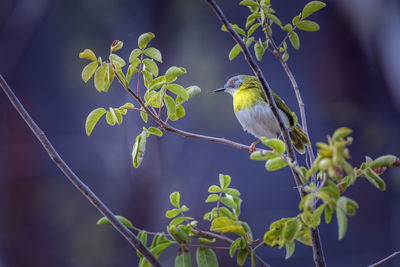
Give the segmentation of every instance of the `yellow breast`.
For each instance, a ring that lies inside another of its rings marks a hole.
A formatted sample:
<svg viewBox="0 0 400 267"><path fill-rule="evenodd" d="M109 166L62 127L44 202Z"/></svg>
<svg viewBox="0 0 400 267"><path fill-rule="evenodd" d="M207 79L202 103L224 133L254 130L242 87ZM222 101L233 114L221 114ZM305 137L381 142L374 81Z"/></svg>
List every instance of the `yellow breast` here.
<svg viewBox="0 0 400 267"><path fill-rule="evenodd" d="M233 106L235 114L239 111L245 109L247 109L253 106L258 103L262 103L263 99L258 90L252 90L247 89L243 90L237 90L233 95Z"/></svg>

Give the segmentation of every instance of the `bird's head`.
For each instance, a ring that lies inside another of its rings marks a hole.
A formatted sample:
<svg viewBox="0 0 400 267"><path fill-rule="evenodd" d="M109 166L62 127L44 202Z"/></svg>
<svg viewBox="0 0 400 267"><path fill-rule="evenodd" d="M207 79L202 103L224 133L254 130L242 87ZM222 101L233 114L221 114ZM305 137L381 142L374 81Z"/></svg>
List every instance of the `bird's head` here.
<svg viewBox="0 0 400 267"><path fill-rule="evenodd" d="M213 91L218 92L219 92L223 91L231 94L232 96L236 91L241 89L241 85L245 83L251 79L252 79L256 78L254 76L242 75L236 75L238 76L231 77L226 83L223 88L220 88Z"/></svg>

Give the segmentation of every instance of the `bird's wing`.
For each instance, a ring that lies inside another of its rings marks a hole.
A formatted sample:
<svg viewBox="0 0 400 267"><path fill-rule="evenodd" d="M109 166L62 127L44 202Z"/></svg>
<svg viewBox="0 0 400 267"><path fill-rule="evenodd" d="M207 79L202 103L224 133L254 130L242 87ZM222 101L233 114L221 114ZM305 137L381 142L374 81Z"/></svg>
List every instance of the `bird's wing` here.
<svg viewBox="0 0 400 267"><path fill-rule="evenodd" d="M279 109L283 111L287 116L289 120L290 124L290 126L294 126L295 123L294 120L292 113L289 108L285 103L276 93L272 91L272 93L274 100L276 103Z"/></svg>

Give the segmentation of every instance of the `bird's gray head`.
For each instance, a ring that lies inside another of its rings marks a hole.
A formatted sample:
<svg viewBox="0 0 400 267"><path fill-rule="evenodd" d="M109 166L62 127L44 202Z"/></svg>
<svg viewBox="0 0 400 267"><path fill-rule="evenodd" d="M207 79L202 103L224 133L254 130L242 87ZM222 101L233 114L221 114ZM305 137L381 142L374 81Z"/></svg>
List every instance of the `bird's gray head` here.
<svg viewBox="0 0 400 267"><path fill-rule="evenodd" d="M226 83L223 88L220 88L213 91L218 92L224 91L233 95L234 93L245 80L244 76L242 75L236 75L238 76L231 77Z"/></svg>

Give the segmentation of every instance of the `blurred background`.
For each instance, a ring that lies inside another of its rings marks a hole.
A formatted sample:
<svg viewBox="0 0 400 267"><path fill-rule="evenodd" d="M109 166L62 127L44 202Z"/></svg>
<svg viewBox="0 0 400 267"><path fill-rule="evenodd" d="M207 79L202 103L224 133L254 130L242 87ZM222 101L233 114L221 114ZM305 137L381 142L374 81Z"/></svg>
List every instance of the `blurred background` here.
<svg viewBox="0 0 400 267"><path fill-rule="evenodd" d="M168 133L161 138L152 136L148 140L146 155L140 168L133 169L130 153L136 136L144 125L138 113L130 112L121 126L111 127L101 120L90 137L85 134L84 125L87 114L96 107L117 107L128 101L134 102L116 82L107 93L98 94L91 80L85 85L80 76L82 68L89 62L78 58L79 52L89 47L99 56L106 58L110 43L116 39L124 41L124 48L117 53L127 59L131 50L137 46L137 37L144 32L155 32L156 38L149 44L161 50L164 62L160 67L161 74L171 65L187 67L188 73L177 80L184 86L199 85L203 92L185 104L187 117L170 124L187 131L230 139L247 145L255 139L242 130L233 113L231 96L224 94L214 94L211 90L221 87L230 76L252 73L241 54L232 63L227 58L234 41L228 34L220 31L220 23L205 1L172 0L168 1L88 0L1 0L0 5L0 72L64 159L76 173L114 212L130 219L137 227L151 231L164 231L168 221L163 215L170 207L169 194L174 191L181 191L181 201L191 209L187 215L197 218L205 230L210 225L201 218L213 205L204 203L209 185L218 183L218 173L231 174L233 186L242 192L242 219L251 225L254 236L261 238L272 222L280 218L298 215L298 195L293 179L288 170L267 173L262 162L250 161L248 153L223 145L188 139ZM338 127L345 126L352 128L355 140L351 148L351 163L358 167L366 154L373 158L385 154L400 154L399 132L400 124L400 6L399 0L331 0L323 10L309 18L320 23L321 30L315 33L299 32L301 43L300 51L291 50L289 63L302 93L312 142L322 141ZM0 267L29 266L137 266L136 251L111 227L95 225L101 215L66 179L13 108L4 94L0 91ZM355 217L349 219L348 233L342 241L338 240L336 220L319 228L328 266L367 266L400 249L400 174L398 170L389 170L383 175L389 189L383 193L361 178L347 193L361 205ZM272 88L299 114L296 99L289 81L280 65L271 55L265 54L261 67ZM271 266L313 266L311 248L298 244L292 259L284 260L285 249L261 248L257 251ZM307 1L271 1L280 19L286 23L299 13ZM218 1L230 21L243 27L249 10L238 5L239 1ZM172 246L160 257L164 266L172 266L178 248ZM219 252L220 266L234 266L234 260ZM399 257L385 266L400 266ZM275 39L281 41L282 35L276 28Z"/></svg>

